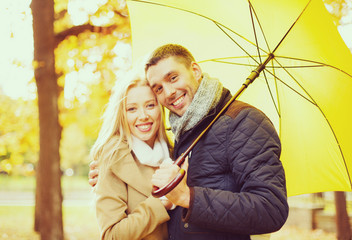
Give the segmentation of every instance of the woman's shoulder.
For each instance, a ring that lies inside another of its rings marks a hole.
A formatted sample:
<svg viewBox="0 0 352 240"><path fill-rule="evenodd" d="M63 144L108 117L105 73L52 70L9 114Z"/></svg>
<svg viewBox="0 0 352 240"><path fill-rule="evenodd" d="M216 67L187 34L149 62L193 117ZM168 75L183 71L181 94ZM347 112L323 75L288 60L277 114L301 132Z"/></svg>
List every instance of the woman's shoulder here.
<svg viewBox="0 0 352 240"><path fill-rule="evenodd" d="M128 148L128 144L126 139L119 139L121 138L115 135L108 140L104 148L109 149L123 149Z"/></svg>
<svg viewBox="0 0 352 240"><path fill-rule="evenodd" d="M109 139L105 145L102 150L101 156L104 158L109 158L113 156L113 155L122 156L123 156L130 153L130 150L128 146L127 140L122 139L121 141L118 136L114 136L110 139Z"/></svg>

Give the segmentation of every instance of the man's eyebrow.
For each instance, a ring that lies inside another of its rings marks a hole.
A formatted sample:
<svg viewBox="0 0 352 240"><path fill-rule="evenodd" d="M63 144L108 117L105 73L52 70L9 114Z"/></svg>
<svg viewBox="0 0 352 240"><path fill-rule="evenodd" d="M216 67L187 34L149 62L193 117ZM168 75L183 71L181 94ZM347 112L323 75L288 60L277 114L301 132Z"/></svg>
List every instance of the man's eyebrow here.
<svg viewBox="0 0 352 240"><path fill-rule="evenodd" d="M167 79L170 75L174 73L174 71L171 71L167 73L163 76L163 79ZM159 84L155 83L151 85L151 89L155 88L157 84L158 85Z"/></svg>

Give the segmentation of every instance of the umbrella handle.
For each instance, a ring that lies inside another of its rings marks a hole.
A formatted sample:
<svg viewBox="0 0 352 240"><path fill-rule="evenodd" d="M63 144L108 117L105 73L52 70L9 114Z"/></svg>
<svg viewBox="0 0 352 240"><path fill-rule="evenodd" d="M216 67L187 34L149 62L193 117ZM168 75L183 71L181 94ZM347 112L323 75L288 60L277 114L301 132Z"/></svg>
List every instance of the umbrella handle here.
<svg viewBox="0 0 352 240"><path fill-rule="evenodd" d="M163 196L170 192L171 191L178 185L185 175L186 171L185 170L181 168L173 180L171 180L168 184L163 187L159 188L155 186L153 186L152 193L153 196L158 198ZM185 154L181 154L174 163L180 167L185 160L185 156L188 156Z"/></svg>

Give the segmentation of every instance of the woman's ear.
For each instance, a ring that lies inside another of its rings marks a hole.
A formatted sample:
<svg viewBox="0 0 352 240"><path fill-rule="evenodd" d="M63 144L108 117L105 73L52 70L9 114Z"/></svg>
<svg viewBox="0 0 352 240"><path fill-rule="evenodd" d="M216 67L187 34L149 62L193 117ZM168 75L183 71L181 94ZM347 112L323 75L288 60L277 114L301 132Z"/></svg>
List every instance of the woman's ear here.
<svg viewBox="0 0 352 240"><path fill-rule="evenodd" d="M196 62L192 62L191 65L192 70L195 78L198 82L199 84L202 78L202 71L200 67Z"/></svg>

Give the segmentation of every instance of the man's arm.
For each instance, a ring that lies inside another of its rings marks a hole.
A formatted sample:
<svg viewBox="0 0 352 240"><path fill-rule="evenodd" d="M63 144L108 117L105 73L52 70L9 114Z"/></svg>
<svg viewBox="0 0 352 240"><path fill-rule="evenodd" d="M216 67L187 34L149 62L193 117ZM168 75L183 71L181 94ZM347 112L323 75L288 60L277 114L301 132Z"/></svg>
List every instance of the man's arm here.
<svg viewBox="0 0 352 240"><path fill-rule="evenodd" d="M189 209L186 213L184 220L204 227L220 231L249 235L266 233L275 231L281 228L286 220L288 213L284 170L279 159L280 155L281 147L279 139L273 126L264 114L257 110L252 108L242 110L235 119L227 118L226 123L221 123L224 125L219 136L226 136L226 141L221 150L226 152L227 159L233 178L233 183L227 181L227 184L234 184L239 187L239 192L235 192L196 186L191 189L192 195Z"/></svg>
<svg viewBox="0 0 352 240"><path fill-rule="evenodd" d="M98 162L97 161L93 161L89 164L89 168L90 170L88 174L88 179L89 177L88 183L93 187L97 184L99 172L98 166Z"/></svg>

